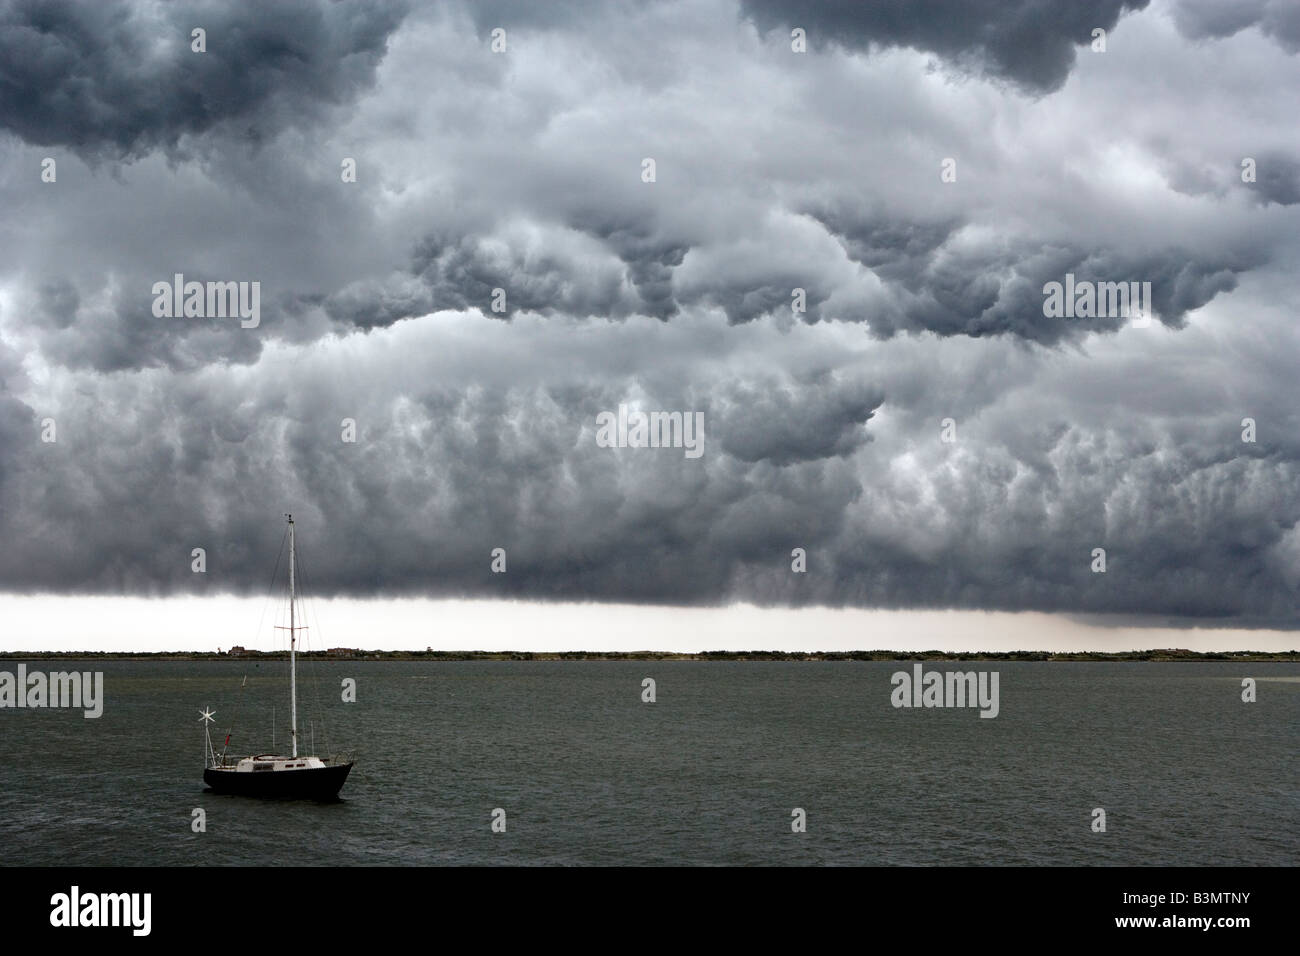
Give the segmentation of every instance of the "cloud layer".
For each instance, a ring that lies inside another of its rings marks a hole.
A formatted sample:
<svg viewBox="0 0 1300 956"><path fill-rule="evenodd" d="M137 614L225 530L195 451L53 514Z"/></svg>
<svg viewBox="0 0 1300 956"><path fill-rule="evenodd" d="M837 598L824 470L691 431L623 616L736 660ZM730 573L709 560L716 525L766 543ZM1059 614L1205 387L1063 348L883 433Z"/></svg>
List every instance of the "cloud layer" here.
<svg viewBox="0 0 1300 956"><path fill-rule="evenodd" d="M772 0L662 0L649 4L278 4L270 11L191 3L0 4L0 283L0 586L9 590L152 594L264 589L284 510L298 514L308 580L322 593L463 595L706 604L742 599L769 604L1039 610L1294 626L1300 589L1300 413L1294 400L1298 147L1289 116L1300 64L1286 5L1114 2L1086 11L1071 2L786 5ZM152 285L177 273L196 281L260 281L262 321L154 317ZM596 417L619 408L705 413L705 453L597 446ZM1042 287L1069 274L1082 282L1150 282L1153 319L1047 317ZM192 548L208 550L208 572L191 572ZM508 551L506 574L489 569L495 547ZM807 30L808 52L791 49L792 28ZM1108 31L1105 53L1089 48L1095 27ZM793 549L807 551L807 573L791 571ZM193 28L206 30L206 53L190 50Z"/></svg>

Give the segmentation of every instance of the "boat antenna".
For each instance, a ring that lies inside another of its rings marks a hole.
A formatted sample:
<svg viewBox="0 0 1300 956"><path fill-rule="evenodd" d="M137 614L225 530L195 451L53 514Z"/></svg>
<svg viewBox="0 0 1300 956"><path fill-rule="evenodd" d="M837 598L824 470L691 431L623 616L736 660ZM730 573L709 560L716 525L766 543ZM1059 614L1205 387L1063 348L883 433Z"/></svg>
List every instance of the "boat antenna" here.
<svg viewBox="0 0 1300 956"><path fill-rule="evenodd" d="M212 712L207 706L201 713L200 719L204 725L206 746L205 747L205 759L207 766L216 766L215 756L210 734L210 724L215 721L215 712Z"/></svg>

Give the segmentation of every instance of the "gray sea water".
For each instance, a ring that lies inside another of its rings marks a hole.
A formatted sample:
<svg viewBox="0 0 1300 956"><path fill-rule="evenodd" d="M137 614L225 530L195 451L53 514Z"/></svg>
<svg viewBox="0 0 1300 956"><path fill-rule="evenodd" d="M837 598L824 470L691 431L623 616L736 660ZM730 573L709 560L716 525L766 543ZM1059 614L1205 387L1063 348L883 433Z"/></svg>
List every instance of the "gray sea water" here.
<svg viewBox="0 0 1300 956"><path fill-rule="evenodd" d="M1295 865L1300 862L1300 664L927 662L926 670L998 670L1001 713L983 720L974 709L894 709L889 675L912 663L814 662L313 662L303 667L301 738L325 750L321 719L334 749L352 748L358 760L337 804L267 802L213 794L203 789L201 707L217 711L217 744L238 707L231 753L268 752L274 704L279 749L286 749L287 665L271 662L27 661L28 670L103 670L106 706L98 721L63 710L0 710L0 862L7 865L724 864L738 865L875 864ZM1258 702L1241 702L1243 676L1258 680ZM356 680L357 702L341 701L342 678ZM806 810L807 832L791 832L792 809ZM656 679L656 703L641 702L644 677ZM506 810L506 833L491 831L492 809ZM1106 833L1092 832L1093 808L1106 811ZM206 812L206 833L191 832L193 809Z"/></svg>

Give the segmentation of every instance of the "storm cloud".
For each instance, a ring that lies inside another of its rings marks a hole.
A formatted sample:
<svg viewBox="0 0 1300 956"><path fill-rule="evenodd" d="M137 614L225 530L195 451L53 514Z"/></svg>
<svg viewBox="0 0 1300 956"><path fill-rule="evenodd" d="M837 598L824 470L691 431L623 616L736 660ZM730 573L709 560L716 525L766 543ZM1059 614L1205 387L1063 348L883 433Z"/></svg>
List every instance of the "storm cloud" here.
<svg viewBox="0 0 1300 956"><path fill-rule="evenodd" d="M288 124L320 118L326 107L346 102L372 82L387 39L405 12L402 3L325 4L294 0L265 7L196 2L155 5L112 0L90 4L44 0L10 0L0 7L0 124L32 143L70 147L86 157L131 158L156 148L175 149L184 137L227 126L230 135L254 142L277 134ZM203 52L193 50L195 29L205 31Z"/></svg>
<svg viewBox="0 0 1300 956"><path fill-rule="evenodd" d="M1075 47L1091 43L1094 29L1112 30L1123 12L1145 8L1150 0L1102 0L1084 5L1066 0L919 0L887 0L871 3L837 0L809 5L785 0L742 0L745 13L763 27L804 27L812 44L837 44L864 50L894 46L904 46L941 55L955 66L970 63L989 75L1008 79L1033 91L1050 91L1062 86L1075 60Z"/></svg>
<svg viewBox="0 0 1300 956"><path fill-rule="evenodd" d="M1288 14L1278 5L1192 2L787 4L763 0L663 0L647 4L145 4L8 3L0 12L0 494L0 587L13 592L140 594L260 592L291 510L299 524L306 586L318 595L438 595L695 605L726 603L1029 610L1294 627L1300 603L1300 409L1295 401L1299 145L1287 93L1300 79ZM153 286L179 273L195 282L259 281L262 321L155 315ZM597 443L598 416L620 410L704 415L703 451ZM1150 282L1150 324L1130 316L1056 317L1043 308L1046 284ZM206 29L207 53L190 51L192 28ZM508 572L491 572L492 549L506 549ZM192 548L206 549L207 572L191 571ZM1106 52L1088 47L1095 27L1108 31ZM808 51L791 49L792 28L807 30Z"/></svg>

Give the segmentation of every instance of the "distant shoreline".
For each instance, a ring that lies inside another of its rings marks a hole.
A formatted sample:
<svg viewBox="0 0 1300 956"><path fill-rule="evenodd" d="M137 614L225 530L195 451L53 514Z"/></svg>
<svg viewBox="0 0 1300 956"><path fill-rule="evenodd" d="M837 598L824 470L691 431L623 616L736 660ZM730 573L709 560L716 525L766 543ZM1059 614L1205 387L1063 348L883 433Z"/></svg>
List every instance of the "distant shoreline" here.
<svg viewBox="0 0 1300 956"><path fill-rule="evenodd" d="M330 652L301 652L298 657L311 660L378 661L700 661L967 661L971 660L1087 662L1092 661L1132 662L1300 662L1300 651L1270 652L1251 651L1197 652L1181 649L1161 649L1121 652L1050 652L1046 651L976 652L905 651L876 650L793 652L769 651L714 651L691 653L652 651L611 652L583 651L545 652L509 651L376 651L346 649ZM0 660L56 659L208 661L284 660L285 652L244 651L240 653L190 652L64 651L15 651L0 651Z"/></svg>

